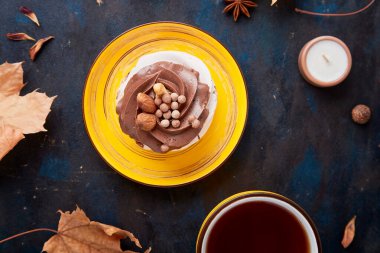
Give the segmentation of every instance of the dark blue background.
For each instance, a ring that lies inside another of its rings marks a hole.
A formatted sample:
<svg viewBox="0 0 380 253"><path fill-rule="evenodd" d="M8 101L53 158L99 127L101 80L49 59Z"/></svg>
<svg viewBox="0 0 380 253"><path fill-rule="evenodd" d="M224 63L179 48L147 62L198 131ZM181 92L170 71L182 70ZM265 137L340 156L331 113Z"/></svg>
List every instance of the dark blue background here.
<svg viewBox="0 0 380 253"><path fill-rule="evenodd" d="M56 228L59 217L56 210L73 210L77 204L93 219L133 231L141 240L144 246L153 246L153 252L194 252L197 233L205 216L218 202L231 195L245 190L262 189L280 193L298 202L310 215L317 225L322 241L324 252L380 252L380 130L380 78L378 70L380 66L380 4L377 3L364 13L352 17L326 18L299 15L285 6L269 7L270 0L260 0L251 20L241 16L238 23L234 23L231 16L222 14L225 5L222 0L104 0L105 4L99 7L94 0L64 0L60 1L2 0L0 12L0 33L25 32L37 38L53 35L57 38L44 47L34 64L28 59L28 50L32 42L9 42L4 35L0 39L0 61L16 62L25 60L25 93L38 88L49 95L59 95L45 124L49 132L30 135L0 162L0 239L16 233L38 227ZM216 173L196 183L175 189L158 189L136 184L118 175L107 165L92 147L84 128L81 109L82 91L87 72L100 50L117 35L137 25L160 20L172 20L191 24L206 30L225 45L236 58L246 78L249 94L249 115L246 130L237 151ZM353 66L350 76L341 86L329 89L318 89L307 84L300 76L297 65L298 52L306 42L319 35L332 35L341 38L350 47L353 58ZM39 252L51 233L41 232L16 239L0 246L0 252ZM298 1L297 7L326 12L338 12L352 10L364 5L368 1L340 0ZM373 118L367 126L355 125L350 118L350 110L357 103L366 103L373 109ZM352 245L346 251L341 247L340 242L345 224L355 213L357 217L357 234ZM22 4L36 11L42 25L39 29L17 10Z"/></svg>

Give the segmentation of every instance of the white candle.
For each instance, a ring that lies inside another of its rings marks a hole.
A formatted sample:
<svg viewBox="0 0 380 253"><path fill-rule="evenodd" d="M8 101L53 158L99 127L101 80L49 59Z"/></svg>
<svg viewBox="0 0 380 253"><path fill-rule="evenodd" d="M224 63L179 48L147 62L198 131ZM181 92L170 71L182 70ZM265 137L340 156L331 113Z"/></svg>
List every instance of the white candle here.
<svg viewBox="0 0 380 253"><path fill-rule="evenodd" d="M319 87L330 87L341 83L348 75L351 69L352 61L350 52L347 46L340 40L331 36L322 36L311 41L306 44L301 51L299 59L299 64L300 72L309 83Z"/></svg>

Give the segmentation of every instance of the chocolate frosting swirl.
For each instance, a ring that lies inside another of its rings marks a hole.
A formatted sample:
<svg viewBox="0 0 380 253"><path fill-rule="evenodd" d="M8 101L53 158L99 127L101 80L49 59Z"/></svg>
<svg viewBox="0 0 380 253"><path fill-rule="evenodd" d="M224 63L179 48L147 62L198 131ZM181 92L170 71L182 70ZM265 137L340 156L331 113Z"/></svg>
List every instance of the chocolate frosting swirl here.
<svg viewBox="0 0 380 253"><path fill-rule="evenodd" d="M141 145L146 145L156 152L161 152L160 148L163 144L167 145L170 149L178 149L183 147L190 143L200 132L208 116L209 112L206 107L210 97L210 93L209 86L199 82L199 73L195 70L176 63L163 61L152 64L143 68L134 75L129 81L125 89L123 98L118 102L117 109L120 125L123 131ZM182 104L180 108L180 118L181 124L179 128L168 127L163 129L158 123L153 130L148 132L142 130L137 127L135 121L137 114L141 112L138 107L136 98L138 93L142 92L149 95L153 95L153 85L158 82L163 84L170 92L174 92L187 98L186 103ZM199 120L201 124L199 128L193 128L187 120L192 114Z"/></svg>

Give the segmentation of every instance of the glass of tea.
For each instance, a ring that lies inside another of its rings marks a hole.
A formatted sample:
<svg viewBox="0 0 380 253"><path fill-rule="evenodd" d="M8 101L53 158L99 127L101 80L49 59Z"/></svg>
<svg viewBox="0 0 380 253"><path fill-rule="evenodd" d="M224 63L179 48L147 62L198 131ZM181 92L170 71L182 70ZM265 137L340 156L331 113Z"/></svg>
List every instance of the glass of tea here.
<svg viewBox="0 0 380 253"><path fill-rule="evenodd" d="M215 207L206 218L200 230L197 241L196 250L197 253L233 253L238 252L261 253L321 253L322 251L320 239L316 228L311 219L302 208L292 201L276 193L260 191L250 191L237 194L228 198Z"/></svg>

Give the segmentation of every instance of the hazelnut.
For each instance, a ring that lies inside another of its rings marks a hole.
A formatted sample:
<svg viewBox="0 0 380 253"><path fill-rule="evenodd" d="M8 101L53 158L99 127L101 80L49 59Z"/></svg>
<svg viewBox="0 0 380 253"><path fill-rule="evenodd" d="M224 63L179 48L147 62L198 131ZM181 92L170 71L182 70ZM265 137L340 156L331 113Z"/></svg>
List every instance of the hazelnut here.
<svg viewBox="0 0 380 253"><path fill-rule="evenodd" d="M163 116L163 112L159 109L155 112L155 114L157 118L161 118Z"/></svg>
<svg viewBox="0 0 380 253"><path fill-rule="evenodd" d="M141 113L137 115L135 122L138 128L139 128L144 131L150 131L154 129L156 125L156 116L153 114L143 113Z"/></svg>
<svg viewBox="0 0 380 253"><path fill-rule="evenodd" d="M174 103L175 102L178 100L179 95L176 93L171 93L171 99Z"/></svg>
<svg viewBox="0 0 380 253"><path fill-rule="evenodd" d="M165 119L161 121L160 124L161 126L165 128L169 127L170 123L169 120Z"/></svg>
<svg viewBox="0 0 380 253"><path fill-rule="evenodd" d="M169 93L167 93L162 96L162 101L167 104L170 104L171 102L171 97Z"/></svg>
<svg viewBox="0 0 380 253"><path fill-rule="evenodd" d="M137 98L137 104L139 108L143 111L147 113L155 113L156 109L156 106L153 99L150 96L143 93L138 93Z"/></svg>
<svg viewBox="0 0 380 253"><path fill-rule="evenodd" d="M188 118L188 122L191 124L195 119L196 121L196 117L194 115L190 115Z"/></svg>
<svg viewBox="0 0 380 253"><path fill-rule="evenodd" d="M156 83L155 85L154 83L153 89L157 96L161 97L162 96L167 93L167 91L165 87L162 83Z"/></svg>
<svg viewBox="0 0 380 253"><path fill-rule="evenodd" d="M171 108L172 110L176 110L180 107L179 106L178 102L172 102L171 104Z"/></svg>
<svg viewBox="0 0 380 253"><path fill-rule="evenodd" d="M197 119L196 119L191 123L192 127L192 128L196 129L200 127L201 122Z"/></svg>
<svg viewBox="0 0 380 253"><path fill-rule="evenodd" d="M161 111L165 113L166 112L169 110L169 106L167 104L163 103L164 104L161 104L159 108L160 108Z"/></svg>
<svg viewBox="0 0 380 253"><path fill-rule="evenodd" d="M169 151L169 146L168 146L164 144L163 145L162 144L160 148L161 152L165 153Z"/></svg>
<svg viewBox="0 0 380 253"><path fill-rule="evenodd" d="M163 116L164 118L169 120L172 116L172 112L170 110L166 112L163 114Z"/></svg>
<svg viewBox="0 0 380 253"><path fill-rule="evenodd" d="M156 97L154 101L154 103L158 106L160 106L162 103L162 99L161 99L157 97Z"/></svg>
<svg viewBox="0 0 380 253"><path fill-rule="evenodd" d="M178 110L174 110L171 115L172 118L174 119L178 119L180 116L180 112Z"/></svg>
<svg viewBox="0 0 380 253"><path fill-rule="evenodd" d="M178 98L178 102L181 104L187 103L186 102L186 97L184 95L180 95Z"/></svg>
<svg viewBox="0 0 380 253"><path fill-rule="evenodd" d="M172 120L171 125L175 128L176 128L180 127L181 123L179 120Z"/></svg>
<svg viewBox="0 0 380 253"><path fill-rule="evenodd" d="M361 104L357 105L352 109L352 119L355 123L360 124L365 124L370 120L371 116L371 111L369 107L365 105Z"/></svg>

